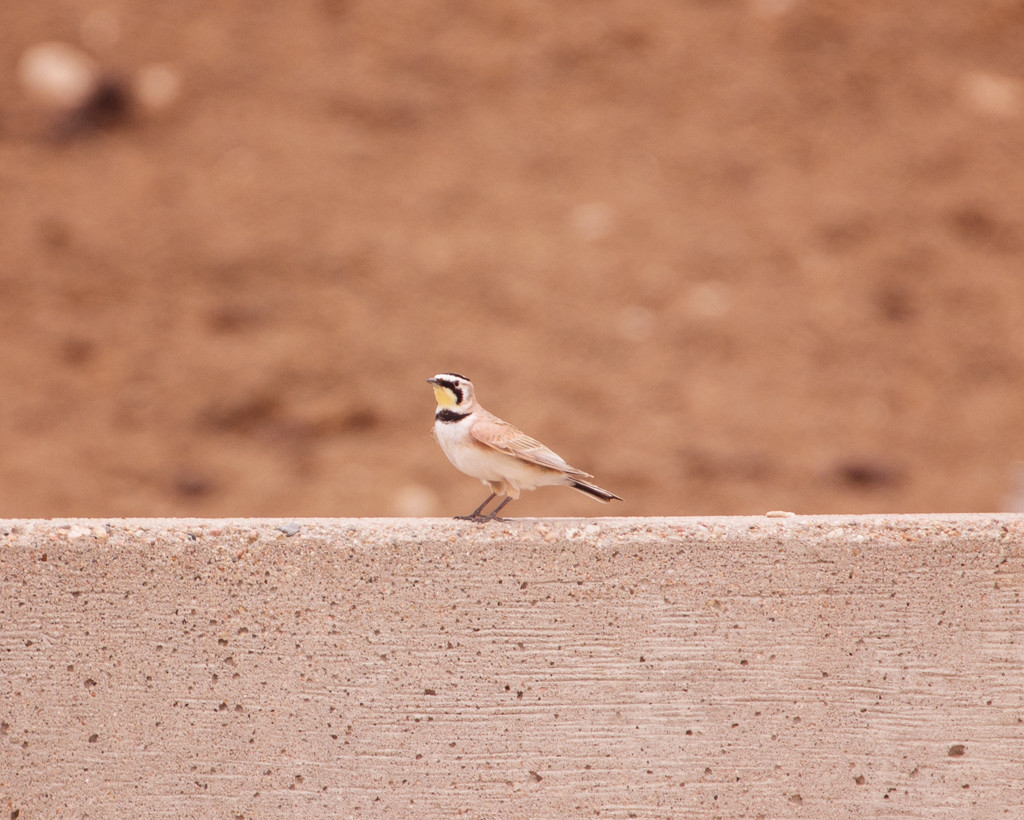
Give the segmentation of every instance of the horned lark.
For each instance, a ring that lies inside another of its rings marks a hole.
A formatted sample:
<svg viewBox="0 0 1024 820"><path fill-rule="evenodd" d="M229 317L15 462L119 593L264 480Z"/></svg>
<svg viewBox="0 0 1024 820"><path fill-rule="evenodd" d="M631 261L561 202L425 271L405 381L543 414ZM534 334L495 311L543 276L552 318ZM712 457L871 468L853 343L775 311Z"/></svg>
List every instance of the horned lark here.
<svg viewBox="0 0 1024 820"><path fill-rule="evenodd" d="M571 487L602 502L621 498L615 494L587 482L591 475L572 466L544 445L484 409L476 400L473 385L468 378L454 373L442 373L427 380L433 387L438 405L435 414L434 434L451 463L463 473L480 479L491 490L491 494L472 514L456 517L464 520L483 521L495 520L497 514L510 500L518 498L521 490L529 490L548 485L563 485ZM481 511L499 494L507 497L486 516Z"/></svg>

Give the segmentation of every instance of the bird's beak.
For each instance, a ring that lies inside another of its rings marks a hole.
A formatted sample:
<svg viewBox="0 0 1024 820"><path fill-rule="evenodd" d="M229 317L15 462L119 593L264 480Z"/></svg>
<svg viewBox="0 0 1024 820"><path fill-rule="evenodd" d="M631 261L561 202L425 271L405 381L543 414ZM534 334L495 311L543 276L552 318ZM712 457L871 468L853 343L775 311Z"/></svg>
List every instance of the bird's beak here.
<svg viewBox="0 0 1024 820"><path fill-rule="evenodd" d="M426 379L427 383L436 384L437 382L436 378L432 377L433 378Z"/></svg>

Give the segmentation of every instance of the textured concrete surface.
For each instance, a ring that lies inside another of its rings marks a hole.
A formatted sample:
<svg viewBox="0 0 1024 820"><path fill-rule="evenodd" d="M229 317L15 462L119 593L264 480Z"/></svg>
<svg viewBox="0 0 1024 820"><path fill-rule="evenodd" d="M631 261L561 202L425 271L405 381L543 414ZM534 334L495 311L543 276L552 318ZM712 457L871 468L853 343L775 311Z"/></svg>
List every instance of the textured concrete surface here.
<svg viewBox="0 0 1024 820"><path fill-rule="evenodd" d="M956 818L1019 817L1024 799L1024 518L1017 516L530 520L486 526L443 520L288 520L150 520L0 521L0 817L577 817Z"/></svg>

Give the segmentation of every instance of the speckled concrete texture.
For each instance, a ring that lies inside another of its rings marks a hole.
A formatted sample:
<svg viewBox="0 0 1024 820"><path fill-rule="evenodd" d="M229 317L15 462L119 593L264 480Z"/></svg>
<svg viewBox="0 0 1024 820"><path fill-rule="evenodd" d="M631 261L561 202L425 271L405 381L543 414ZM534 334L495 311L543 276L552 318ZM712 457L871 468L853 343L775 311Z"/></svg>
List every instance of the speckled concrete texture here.
<svg viewBox="0 0 1024 820"><path fill-rule="evenodd" d="M978 818L1019 816L1024 784L1024 519L1020 516L867 517L832 517L520 520L485 526L437 519L0 521L0 817L561 817Z"/></svg>

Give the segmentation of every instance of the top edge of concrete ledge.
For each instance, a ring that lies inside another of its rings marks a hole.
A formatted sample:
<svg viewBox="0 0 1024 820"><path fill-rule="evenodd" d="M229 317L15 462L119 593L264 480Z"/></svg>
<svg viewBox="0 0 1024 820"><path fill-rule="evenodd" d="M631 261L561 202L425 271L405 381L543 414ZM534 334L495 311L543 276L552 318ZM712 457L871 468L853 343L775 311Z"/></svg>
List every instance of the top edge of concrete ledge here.
<svg viewBox="0 0 1024 820"><path fill-rule="evenodd" d="M338 527L406 528L411 526L454 527L483 531L512 527L560 526L581 527L596 525L613 529L643 527L747 527L766 524L821 527L826 525L877 528L900 528L909 526L992 525L1024 522L1024 513L1003 512L983 513L960 513L800 514L778 511L760 515L710 516L562 517L512 517L493 522L480 523L445 517L299 517L277 516L255 517L116 517L0 518L0 527L24 526L64 528L75 525L90 526L114 525L152 527L214 526L279 527L288 523L329 528Z"/></svg>

